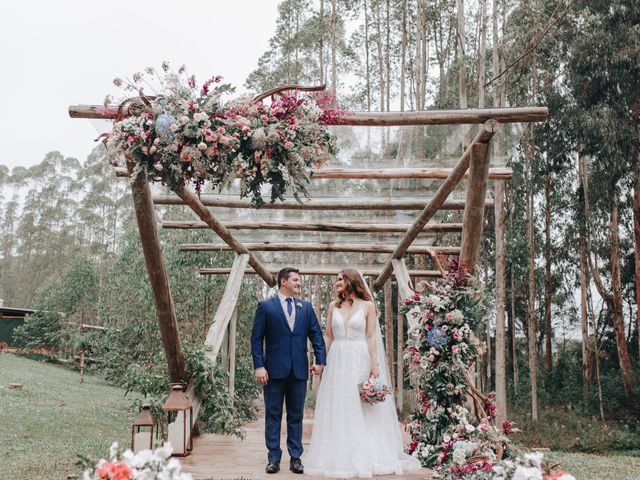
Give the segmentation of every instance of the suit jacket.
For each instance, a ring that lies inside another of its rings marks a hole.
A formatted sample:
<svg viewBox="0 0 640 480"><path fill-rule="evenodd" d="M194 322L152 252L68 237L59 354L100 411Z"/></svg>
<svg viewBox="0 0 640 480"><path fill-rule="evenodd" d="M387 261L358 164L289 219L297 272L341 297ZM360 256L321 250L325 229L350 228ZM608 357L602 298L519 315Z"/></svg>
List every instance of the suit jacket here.
<svg viewBox="0 0 640 480"><path fill-rule="evenodd" d="M295 326L292 332L290 328L278 296L259 301L254 320L251 339L251 345L254 368L266 368L270 379L278 379L287 378L291 372L297 380L308 380L309 370L307 348L307 338L312 343L317 364L322 365L326 364L326 351L322 332L311 303L294 297L296 308Z"/></svg>

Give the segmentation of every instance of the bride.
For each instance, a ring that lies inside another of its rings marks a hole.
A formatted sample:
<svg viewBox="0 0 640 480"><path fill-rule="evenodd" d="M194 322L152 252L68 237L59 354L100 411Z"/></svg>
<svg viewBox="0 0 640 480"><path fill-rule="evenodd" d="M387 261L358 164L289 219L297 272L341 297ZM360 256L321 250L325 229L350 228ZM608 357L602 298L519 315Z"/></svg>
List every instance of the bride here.
<svg viewBox="0 0 640 480"><path fill-rule="evenodd" d="M361 401L357 386L372 376L378 377L383 384L390 386L390 378L383 347L377 311L373 298L360 272L351 268L346 268L339 273L336 285L338 300L329 304L326 335L328 353L327 362L317 397L312 434L308 451L305 457L305 475L348 478L352 477L369 478L374 475L401 474L405 471L420 469L419 460L403 452L402 438L392 395L388 395L383 403L369 404Z"/></svg>

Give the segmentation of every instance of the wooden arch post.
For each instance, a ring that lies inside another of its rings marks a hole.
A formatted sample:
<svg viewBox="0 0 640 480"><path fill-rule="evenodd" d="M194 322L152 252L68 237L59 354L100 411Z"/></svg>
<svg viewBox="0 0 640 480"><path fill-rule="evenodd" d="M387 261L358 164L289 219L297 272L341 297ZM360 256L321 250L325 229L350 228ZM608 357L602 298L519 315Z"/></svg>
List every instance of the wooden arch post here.
<svg viewBox="0 0 640 480"><path fill-rule="evenodd" d="M164 349L168 364L169 374L172 382L181 382L187 378L185 358L181 345L176 316L160 240L148 181L144 175L139 174L132 185L132 197L142 246L154 299ZM127 158L128 168L133 171L133 163Z"/></svg>

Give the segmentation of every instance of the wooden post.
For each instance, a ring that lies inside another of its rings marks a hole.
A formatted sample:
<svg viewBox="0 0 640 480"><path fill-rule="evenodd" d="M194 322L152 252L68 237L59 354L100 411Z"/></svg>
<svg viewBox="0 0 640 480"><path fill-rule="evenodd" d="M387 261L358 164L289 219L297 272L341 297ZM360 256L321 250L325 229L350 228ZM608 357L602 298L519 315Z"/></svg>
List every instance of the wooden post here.
<svg viewBox="0 0 640 480"><path fill-rule="evenodd" d="M484 207L487 183L487 176L489 161L489 144L478 144L473 147L472 159L469 172L469 179L466 190L467 200L463 218L463 228L460 261L466 265L469 271L473 272L478 262L479 251L482 235L484 223Z"/></svg>
<svg viewBox="0 0 640 480"><path fill-rule="evenodd" d="M403 305L400 292L398 292L397 313L397 367L396 374L397 372L396 383L396 407L399 414L403 411L404 376L404 364L403 360L404 346L404 319L401 310Z"/></svg>
<svg viewBox="0 0 640 480"><path fill-rule="evenodd" d="M229 342L228 346L229 368L229 392L232 398L235 394L235 380L236 366L237 324L237 304L234 309L230 320L228 334Z"/></svg>
<svg viewBox="0 0 640 480"><path fill-rule="evenodd" d="M166 268L162 252L162 247L156 225L156 219L149 186L146 177L140 173L132 185L132 194L137 223L144 255L153 295L163 344L168 364L169 374L172 382L180 382L187 377L184 354L182 350L178 327ZM128 167L131 172L133 168L132 161L128 159Z"/></svg>
<svg viewBox="0 0 640 480"><path fill-rule="evenodd" d="M505 294L506 288L504 232L505 221L504 202L505 190L503 181L496 181L495 186L495 216L496 262L495 271L496 281L496 325L495 358L496 403L497 409L496 422L499 426L507 417L506 375L505 358L506 353L505 344L505 318L506 310Z"/></svg>
<svg viewBox="0 0 640 480"><path fill-rule="evenodd" d="M384 300L385 308L384 312L385 332L385 344L387 360L389 370L390 380L392 383L391 388L393 391L393 383L395 383L394 354L394 339L393 316L392 289L391 281L389 279L384 286Z"/></svg>

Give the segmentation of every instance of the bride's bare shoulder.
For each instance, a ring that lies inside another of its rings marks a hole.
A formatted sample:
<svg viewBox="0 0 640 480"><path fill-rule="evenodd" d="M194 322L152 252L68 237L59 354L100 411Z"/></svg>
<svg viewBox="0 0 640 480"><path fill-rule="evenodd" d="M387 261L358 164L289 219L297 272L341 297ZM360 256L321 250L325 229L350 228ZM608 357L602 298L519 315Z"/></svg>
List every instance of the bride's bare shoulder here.
<svg viewBox="0 0 640 480"><path fill-rule="evenodd" d="M337 301L334 300L329 303L329 310L333 310L336 306Z"/></svg>
<svg viewBox="0 0 640 480"><path fill-rule="evenodd" d="M375 311L375 303L372 301L365 300L364 303L365 309L369 311Z"/></svg>

